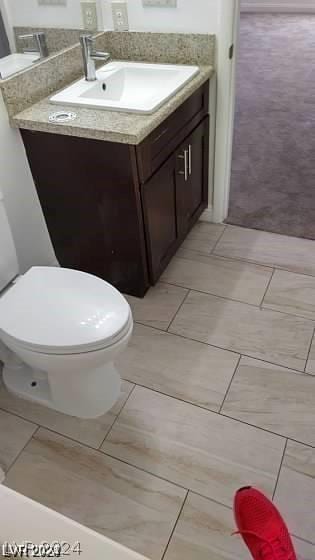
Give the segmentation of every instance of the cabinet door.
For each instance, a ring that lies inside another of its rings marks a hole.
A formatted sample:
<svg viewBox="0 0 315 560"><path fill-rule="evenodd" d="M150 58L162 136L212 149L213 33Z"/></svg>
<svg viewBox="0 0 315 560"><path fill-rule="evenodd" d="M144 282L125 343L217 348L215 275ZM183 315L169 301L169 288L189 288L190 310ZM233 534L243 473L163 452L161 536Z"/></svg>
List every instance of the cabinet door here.
<svg viewBox="0 0 315 560"><path fill-rule="evenodd" d="M155 283L173 254L177 239L176 208L176 180L175 159L173 154L164 164L151 178L149 181L142 186L142 201L143 205L146 236L150 276L152 283Z"/></svg>
<svg viewBox="0 0 315 560"><path fill-rule="evenodd" d="M176 199L177 213L178 235L181 236L185 235L192 226L201 213L206 208L208 201L208 183L209 161L209 117L206 117L190 135L185 140L176 153Z"/></svg>

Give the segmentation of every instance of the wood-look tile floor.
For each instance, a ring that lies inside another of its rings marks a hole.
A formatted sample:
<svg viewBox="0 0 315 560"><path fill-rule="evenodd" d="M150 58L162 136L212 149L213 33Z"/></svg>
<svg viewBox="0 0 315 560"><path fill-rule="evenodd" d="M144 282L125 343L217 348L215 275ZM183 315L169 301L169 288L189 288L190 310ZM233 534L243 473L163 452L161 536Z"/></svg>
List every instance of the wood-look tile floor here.
<svg viewBox="0 0 315 560"><path fill-rule="evenodd" d="M164 273L159 284L150 290L142 301L129 297L135 320L134 334L128 349L117 361L123 378L121 397L110 412L95 420L79 420L14 397L0 384L0 467L6 473L5 484L155 560L249 560L250 556L239 537L230 537L234 527L232 511L233 494L239 486L250 484L258 486L274 499L288 521L300 560L315 559L315 242L229 226L198 223Z"/></svg>

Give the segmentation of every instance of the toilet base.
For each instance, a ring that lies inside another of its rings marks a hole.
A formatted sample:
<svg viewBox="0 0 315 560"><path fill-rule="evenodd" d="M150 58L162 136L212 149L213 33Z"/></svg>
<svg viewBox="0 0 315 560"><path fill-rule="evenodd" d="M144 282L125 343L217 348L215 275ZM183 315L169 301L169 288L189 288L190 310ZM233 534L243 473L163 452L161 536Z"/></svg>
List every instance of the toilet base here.
<svg viewBox="0 0 315 560"><path fill-rule="evenodd" d="M110 410L119 398L121 385L121 378L113 363L108 363L100 368L90 371L63 374L54 372L50 373L34 370L25 364L18 367L3 366L3 380L8 391L19 397L53 409L62 413L80 418L91 419L101 416Z"/></svg>
<svg viewBox="0 0 315 560"><path fill-rule="evenodd" d="M34 401L45 406L49 406L51 400L50 395L50 390L47 376L40 379L40 376L35 374L35 371L26 365L17 368L11 368L8 366L4 366L2 372L4 384L9 391L18 397L33 401Z"/></svg>

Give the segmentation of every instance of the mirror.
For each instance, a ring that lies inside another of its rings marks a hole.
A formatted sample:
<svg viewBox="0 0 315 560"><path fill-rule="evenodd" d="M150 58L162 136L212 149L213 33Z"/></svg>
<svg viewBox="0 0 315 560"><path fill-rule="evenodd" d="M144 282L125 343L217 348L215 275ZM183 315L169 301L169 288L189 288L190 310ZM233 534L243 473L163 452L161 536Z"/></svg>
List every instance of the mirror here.
<svg viewBox="0 0 315 560"><path fill-rule="evenodd" d="M79 42L80 35L87 27L92 33L102 29L100 0L85 3L80 0L22 0L0 0L0 79L4 79L54 54ZM84 8L93 11L84 12Z"/></svg>

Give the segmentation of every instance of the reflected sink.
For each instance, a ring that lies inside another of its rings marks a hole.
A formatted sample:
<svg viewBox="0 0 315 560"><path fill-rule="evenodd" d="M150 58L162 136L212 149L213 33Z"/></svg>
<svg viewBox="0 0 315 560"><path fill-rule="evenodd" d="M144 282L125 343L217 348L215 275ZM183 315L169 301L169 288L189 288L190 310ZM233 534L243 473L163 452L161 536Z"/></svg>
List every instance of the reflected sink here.
<svg viewBox="0 0 315 560"><path fill-rule="evenodd" d="M14 53L0 59L0 78L4 79L19 71L20 71L30 66L35 62L39 60L39 53L30 54L22 53Z"/></svg>
<svg viewBox="0 0 315 560"><path fill-rule="evenodd" d="M197 66L171 65L125 62L111 62L100 68L97 72L97 80L92 82L81 79L49 99L52 103L118 111L141 113L152 113L156 110L197 74L199 70Z"/></svg>

